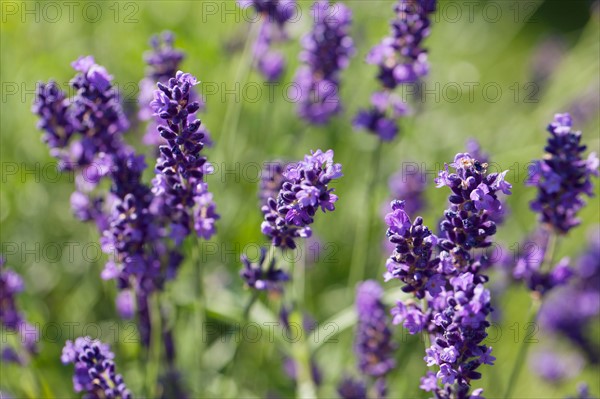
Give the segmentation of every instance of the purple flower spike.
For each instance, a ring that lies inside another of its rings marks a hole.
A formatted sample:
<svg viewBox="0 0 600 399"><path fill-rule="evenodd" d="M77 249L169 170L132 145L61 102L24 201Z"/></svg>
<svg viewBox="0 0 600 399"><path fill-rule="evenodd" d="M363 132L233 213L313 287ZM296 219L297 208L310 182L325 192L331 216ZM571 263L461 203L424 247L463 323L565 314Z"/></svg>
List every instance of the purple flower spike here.
<svg viewBox="0 0 600 399"><path fill-rule="evenodd" d="M389 179L388 186L393 199L403 200L406 213L409 215L414 215L426 206L424 195L427 185L427 176L420 169L411 170L407 167L406 170L401 170L396 173ZM386 208L389 202L389 200L386 204Z"/></svg>
<svg viewBox="0 0 600 399"><path fill-rule="evenodd" d="M110 154L119 150L123 146L121 135L129 126L119 102L117 90L110 85L111 78L103 67L96 64L92 56L82 57L72 64L79 73L70 83L77 95L69 100L54 82L39 85L32 109L40 118L39 127L45 131L44 139L51 148L52 155L60 159L62 168L71 170L96 165L99 153Z"/></svg>
<svg viewBox="0 0 600 399"><path fill-rule="evenodd" d="M386 141L390 141L395 138L399 130L396 119L408 115L410 111L407 105L397 96L388 92L377 92L372 95L371 100L372 107L368 110L360 110L353 121L353 126L357 129L362 129L367 130L378 135L381 140Z"/></svg>
<svg viewBox="0 0 600 399"><path fill-rule="evenodd" d="M149 122L143 140L146 145L158 146L165 143L158 130L158 126L163 122L160 118L154 114L150 104L153 99L156 82L167 84L169 79L175 76L185 56L183 52L174 48L174 36L170 31L165 31L160 35L156 35L152 37L150 42L152 50L144 54L144 60L148 66L146 72L146 77L140 81L139 87L140 91L139 99L140 107L138 114L138 118L144 122ZM200 111L205 110L205 102L193 90L190 95L192 101L197 101L200 106ZM208 147L211 143L210 136L204 125L201 125L199 130L205 135L204 142ZM195 118L192 114L188 122L192 122Z"/></svg>
<svg viewBox="0 0 600 399"><path fill-rule="evenodd" d="M421 47L421 43L429 34L430 21L429 16L435 9L435 2L419 0L418 1L400 0L395 7L396 18L392 22L392 35L386 38L378 45L373 48L367 57L367 62L379 66L378 78L384 87L392 89L400 84L413 83L426 74L429 69L426 50Z"/></svg>
<svg viewBox="0 0 600 399"><path fill-rule="evenodd" d="M385 277L387 281L391 279L398 279L405 283L402 289L406 292L413 292L418 299L424 298L428 290L434 297L439 290L439 282L438 267L440 259L431 257L438 240L423 223L423 219L418 216L412 224L409 217L404 211L404 201L394 201L391 205L393 211L386 216L385 220L389 228L386 234L390 242L395 245L395 250L386 263L387 271Z"/></svg>
<svg viewBox="0 0 600 399"><path fill-rule="evenodd" d="M161 210L161 214L169 217L173 236L177 242L194 230L202 238L209 239L215 232L214 223L219 217L216 213L211 194L207 190L207 185L203 181L206 159L200 152L204 148L203 134L199 129L201 124L200 120L193 117L200 107L198 102L192 100L192 87L199 83L193 75L178 71L175 77L170 79L167 85L158 82L158 88L154 93L155 100L150 104L154 111L166 124L159 125L158 130L167 143L159 147L160 153L156 167L157 176L153 181L153 191L156 196L157 205Z"/></svg>
<svg viewBox="0 0 600 399"><path fill-rule="evenodd" d="M74 363L75 370L73 378L73 384L75 392L86 392L86 397L95 398L120 399L131 399L132 396L124 383L121 375L115 372L114 354L110 350L109 346L97 340L93 340L88 337L78 337L75 342L67 341L61 355L61 360L63 364Z"/></svg>
<svg viewBox="0 0 600 399"><path fill-rule="evenodd" d="M375 280L369 280L360 284L357 289L356 306L358 317L358 325L355 340L355 350L358 360L358 368L364 374L376 379L379 391L385 392L385 377L395 366L393 355L395 348L392 342L392 333L388 325L387 310L382 302L383 290Z"/></svg>
<svg viewBox="0 0 600 399"><path fill-rule="evenodd" d="M123 292L135 292L137 313L143 344L149 345L149 318L147 312L147 297L154 291L161 288L167 279L172 278L181 258L176 249L169 249L166 242L168 221L166 213L161 213L150 188L142 182L142 174L146 167L143 156L137 155L133 149L125 144L122 135L128 127L116 90L110 84L111 79L104 68L95 64L93 57L82 57L73 64L78 73L70 83L75 93L69 100L52 84L42 85L38 91L33 109L41 118L40 127L46 131L46 140L51 148L52 154L61 160L64 168L75 170L77 191L70 198L75 215L84 220L94 220L101 235L100 243L103 251L111 255L102 274L103 279L115 279L121 293L117 299L117 306L124 316L130 316L133 309L133 299ZM110 192L100 196L92 193L103 180L110 180Z"/></svg>
<svg viewBox="0 0 600 399"><path fill-rule="evenodd" d="M595 153L591 153L587 159L582 158L582 153L586 150L586 146L581 144L581 132L572 130L572 120L569 114L555 114L554 121L546 128L551 135L545 148L546 154L543 160L536 161L532 171L532 177L528 184L537 187L538 191L536 199L531 202L531 208L540 214L540 222L549 225L556 233L565 234L581 222L576 215L585 204L583 196L593 196L592 176L598 176L598 158Z"/></svg>
<svg viewBox="0 0 600 399"><path fill-rule="evenodd" d="M354 44L348 33L352 15L351 10L339 2L330 7L328 0L320 0L315 2L312 8L312 13L314 24L312 32L303 38L302 43L304 49L299 58L306 64L297 71L295 80L299 87L300 95L298 106L298 114L309 123L318 124L327 123L332 116L340 112L341 108L339 93L339 73L348 66L350 57L354 54Z"/></svg>
<svg viewBox="0 0 600 399"><path fill-rule="evenodd" d="M265 219L261 226L262 233L271 238L274 246L285 248L295 248L294 238L308 238L312 233L309 225L313 223L315 215L319 208L324 212L333 211L338 197L333 193L334 189L329 187L330 182L341 177L341 165L333 162L333 150L323 153L320 149L305 156L304 161L287 165L282 175L284 180L276 197L268 198L267 203L261 208Z"/></svg>
<svg viewBox="0 0 600 399"><path fill-rule="evenodd" d="M428 73L429 69L426 50L422 46L422 42L429 34L430 23L429 14L435 11L436 0L399 0L394 7L396 17L391 22L391 34L371 49L365 60L370 64L377 65L379 69L377 77L384 92L389 93L399 85L412 84L417 82ZM379 136L382 141L389 141L394 139L399 130L396 119L407 114L407 107L402 102L398 102L401 106L394 105L395 101L384 104L376 98L372 98L370 110L360 110L354 120L355 128L364 129Z"/></svg>
<svg viewBox="0 0 600 399"><path fill-rule="evenodd" d="M20 275L13 271L5 267L5 258L0 254L0 323L4 329L10 332L16 332L20 335L20 339L24 344L25 349L32 355L36 352L36 344L38 340L39 332L27 322L17 307L16 298L17 294L23 291L24 287L23 281ZM6 347L3 355L6 359L17 360L18 363L23 363L23 358L12 348Z"/></svg>
<svg viewBox="0 0 600 399"><path fill-rule="evenodd" d="M471 381L482 377L477 370L482 364L493 364L495 359L491 354L491 347L483 344L489 325L487 318L491 311L491 295L485 285L489 278L481 273L492 264L488 256L472 257L470 250L477 248L485 248L490 245L489 238L497 231L491 217L502 210L502 205L497 196L498 192L510 194L510 184L504 180L505 174L487 174L487 164L475 160L468 154L459 153L451 164L441 171L436 182L438 187L448 186L451 191L449 198L450 205L440 226L445 238L438 238L425 227L421 217L417 217L413 223L407 215L403 201L392 201L392 212L385 217L388 228L387 237L396 248L387 262L386 280L397 278L403 282L403 291L412 292L421 303L410 300L399 302L392 312L394 324L403 324L412 335L423 331L430 335L432 345L426 349L425 361L429 367L439 366L437 373L429 372L421 381L421 389L434 393L437 398L444 399L457 398L464 399L481 397L482 390L476 390L469 394ZM557 273L556 279L564 278L567 273ZM455 172L451 172L449 167L455 168Z"/></svg>
<svg viewBox="0 0 600 399"><path fill-rule="evenodd" d="M447 237L440 242L440 246L445 250L454 252L461 258L470 259L469 250L476 248L486 248L492 244L486 239L496 233L496 225L493 218L502 212L502 204L498 198L498 191L509 193L511 185L504 180L505 173L499 173L486 174L487 164L479 162L468 154L457 154L454 161L449 165L455 169L455 173L450 173L446 165L446 170L440 172L439 176L436 180L438 187L447 186L451 189L452 193L449 198L450 205L440 226Z"/></svg>

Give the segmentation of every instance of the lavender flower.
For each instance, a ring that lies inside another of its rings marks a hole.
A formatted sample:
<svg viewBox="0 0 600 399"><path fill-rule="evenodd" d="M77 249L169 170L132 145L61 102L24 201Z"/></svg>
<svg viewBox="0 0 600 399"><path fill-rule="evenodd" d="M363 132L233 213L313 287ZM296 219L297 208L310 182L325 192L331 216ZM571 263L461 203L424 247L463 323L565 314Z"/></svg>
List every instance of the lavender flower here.
<svg viewBox="0 0 600 399"><path fill-rule="evenodd" d="M420 170L407 170L406 171L402 170L397 172L389 179L388 184L389 190L393 199L402 200L407 214L415 214L421 210L426 206L424 195L427 185L427 179L425 174Z"/></svg>
<svg viewBox="0 0 600 399"><path fill-rule="evenodd" d="M261 208L266 220L261 225L262 233L271 238L274 246L285 248L295 248L294 239L300 237L306 238L312 234L309 226L314 220L314 216L320 207L323 212L333 211L338 197L333 192L333 188L329 188L329 183L342 176L340 164L335 164L333 160L333 149L324 153L319 149L309 155L305 155L304 160L287 166L283 176L286 180L278 194L277 199L269 198L266 205Z"/></svg>
<svg viewBox="0 0 600 399"><path fill-rule="evenodd" d="M174 48L174 37L173 33L169 31L165 31L160 35L153 35L150 42L153 50L144 54L144 59L148 66L147 76L155 81L166 81L175 75L179 68L180 64L185 57L184 53Z"/></svg>
<svg viewBox="0 0 600 399"><path fill-rule="evenodd" d="M65 94L52 82L46 85L39 84L32 109L40 118L39 127L45 131L44 139L51 149L51 153L61 161L61 168L79 172L76 181L79 193L71 200L75 214L83 220L95 220L99 228L107 227L106 216L100 211L103 199L90 197L90 191L94 189L101 179L109 175L114 162L112 158L115 154L122 154L129 151L122 140L122 134L129 126L118 99L117 92L110 84L112 78L105 68L96 64L92 56L78 58L72 65L78 73L70 83L76 93L73 98L67 99Z"/></svg>
<svg viewBox="0 0 600 399"><path fill-rule="evenodd" d="M579 258L569 284L558 288L547 296L540 311L539 319L544 330L556 335L565 337L586 356L589 362L597 364L600 359L600 348L587 334L591 321L596 320L600 312L600 230L594 230L590 233L588 248ZM563 298L569 298L568 302Z"/></svg>
<svg viewBox="0 0 600 399"><path fill-rule="evenodd" d="M159 125L158 130L163 138L167 141L167 145L160 146L160 155L156 167L157 176L153 181L153 192L159 198L162 214L168 216L172 223L172 233L177 243L194 229L198 235L208 240L215 232L214 223L219 217L215 211L211 196L203 179L206 160L200 153L203 147L203 133L199 132L200 120L196 119L190 122L190 118L199 110L199 103L190 100L191 88L198 83L194 76L178 71L175 78L170 79L167 86L159 82L151 105L156 114L167 123L165 125Z"/></svg>
<svg viewBox="0 0 600 399"><path fill-rule="evenodd" d="M390 242L396 246L386 265L387 269L384 280L388 281L394 278L401 280L405 285L401 288L405 292L413 292L418 299L423 299L428 291L433 296L440 293L442 277L438 271L439 258L432 258L432 254L438 240L423 223L423 219L418 216L412 224L405 210L405 201L393 201L391 205L393 211L384 218L389 227L386 233Z"/></svg>
<svg viewBox="0 0 600 399"><path fill-rule="evenodd" d="M348 377L344 377L338 386L337 391L342 399L363 399L367 397L367 391L365 383L362 381Z"/></svg>
<svg viewBox="0 0 600 399"><path fill-rule="evenodd" d="M398 84L414 83L420 78L426 75L429 69L426 50L421 46L423 41L429 34L430 21L429 14L435 11L435 1L427 0L399 0L393 9L397 17L391 22L392 32L390 37L384 38L380 44L372 48L367 57L367 63L378 65L379 69L378 79L385 88L394 89Z"/></svg>
<svg viewBox="0 0 600 399"><path fill-rule="evenodd" d="M469 153L473 159L475 159L483 164L488 164L490 160L489 154L483 151L479 142L475 138L471 138L467 140L466 145L467 153ZM509 211L508 205L504 201L502 204L501 211L490 215L491 220L495 222L497 226L502 223L503 223Z"/></svg>
<svg viewBox="0 0 600 399"><path fill-rule="evenodd" d="M381 140L386 141L390 141L395 138L399 130L396 119L409 114L409 107L397 96L388 92L384 91L374 93L371 98L372 107L368 110L360 110L353 121L353 126L357 129L364 129L369 131L378 135Z"/></svg>
<svg viewBox="0 0 600 399"><path fill-rule="evenodd" d="M565 234L580 223L575 214L584 206L583 195L593 196L593 189L591 179L592 175L598 176L598 167L599 161L595 153L591 153L586 160L581 157L587 146L581 144L581 132L572 130L572 120L569 114L556 114L553 121L548 127L551 136L545 149L547 154L543 160L536 161L534 166L531 180L527 183L537 187L538 191L536 199L531 202L531 208L540 214L540 221L548 225L557 233Z"/></svg>
<svg viewBox="0 0 600 399"><path fill-rule="evenodd" d="M245 255L242 255L241 260L244 266L240 273L241 276L248 286L257 290L264 290L281 292L283 289L282 284L289 280L289 275L282 270L275 268L275 258L272 258L265 270L263 267L267 252L265 248L261 248L261 251L259 259L255 266Z"/></svg>
<svg viewBox="0 0 600 399"><path fill-rule="evenodd" d="M581 371L584 364L583 360L579 355L572 353L558 353L554 351L546 349L541 351L535 352L532 357L530 363L530 370L545 380L553 383L557 383L563 380L572 378L578 375Z"/></svg>
<svg viewBox="0 0 600 399"><path fill-rule="evenodd" d="M422 46L422 42L429 34L430 20L428 15L435 11L436 0L399 0L394 9L396 16L391 25L392 30L390 36L383 39L379 44L372 48L366 59L369 64L373 64L379 67L378 79L385 92L390 91L403 84L412 84L417 82L428 73L429 68L426 51ZM377 135L383 140L392 140L398 132L398 127L395 119L405 114L396 112L386 115L386 109L395 108L393 104L383 104L376 99L372 99L372 106L370 110L360 110L354 122L355 127L365 129Z"/></svg>
<svg viewBox="0 0 600 399"><path fill-rule="evenodd" d="M3 328L9 331L18 332L26 350L31 354L36 353L36 342L38 341L39 333L35 327L27 323L20 311L18 310L16 302L16 297L18 293L22 292L24 287L22 278L15 272L5 267L5 258L0 254L0 322ZM13 350L2 354L8 358L14 358L12 355L17 353ZM18 355L16 356L21 359Z"/></svg>
<svg viewBox="0 0 600 399"><path fill-rule="evenodd" d="M488 154L483 151L480 144L477 140L473 138L469 138L466 142L466 147L467 153L471 155L472 158L477 160L481 163L489 163L490 159Z"/></svg>
<svg viewBox="0 0 600 399"><path fill-rule="evenodd" d="M72 66L79 72L71 82L75 95L67 100L50 85L40 87L33 109L42 119L40 125L52 138L51 131L70 131L71 135L58 135L64 139L48 141L55 155L64 161L65 168L77 170L78 174L76 180L77 190L70 199L76 215L84 220L94 220L102 236L101 243L103 250L111 256L102 273L103 279L115 279L120 290L134 289L136 293L138 318L141 333L149 332L149 319L145 311L148 295L155 290L161 288L165 280L173 275L173 271L181 261L181 257L176 250L169 250L164 242L164 226L165 220L160 212L152 212L151 208L154 198L150 189L141 180L145 165L144 159L123 142L122 134L128 126L115 90L110 83L112 78L104 67L97 65L92 57L80 57ZM98 197L92 192L104 178L110 180L110 194ZM149 335L142 335L142 342L148 345L150 340ZM122 303L122 296L117 299Z"/></svg>
<svg viewBox="0 0 600 399"><path fill-rule="evenodd" d="M125 147L120 135L128 126L115 90L110 84L112 78L103 67L95 64L93 57L81 57L71 65L79 72L70 83L77 95L70 99L52 82L46 85L39 84L32 109L41 119L37 126L45 131L44 139L51 149L51 154L60 160L61 168L80 172L76 179L78 191L72 202L75 215L85 221L94 219L99 229L105 229L108 223L106 214L101 209L104 200L98 197L94 198L90 193L103 177L109 174L112 163L111 154L121 152Z"/></svg>
<svg viewBox="0 0 600 399"><path fill-rule="evenodd" d="M486 239L496 233L496 224L490 218L502 212L502 204L498 198L498 193L511 194L511 184L505 181L506 172L486 174L486 164L474 159L468 154L458 153L450 166L456 169L456 173L450 173L447 164L445 170L440 172L439 176L436 180L437 187L448 186L453 193L448 197L451 205L445 213L445 220L441 223L440 228L448 237L440 242L440 247L451 252L464 264L455 265L461 267L470 259L469 250L476 248L486 248L492 244Z"/></svg>
<svg viewBox="0 0 600 399"><path fill-rule="evenodd" d="M551 233L545 227L539 227L534 233L530 235L520 247L516 255L515 263L509 260L514 266L512 273L513 278L518 281L523 281L531 291L535 291L542 295L544 295L554 288L567 283L573 273L568 258L564 258L550 270L546 271L542 269L547 252Z"/></svg>
<svg viewBox="0 0 600 399"><path fill-rule="evenodd" d="M285 70L285 60L282 54L271 49L273 42L287 41L287 35L284 28L286 23L293 17L296 10L296 0L238 0L238 5L243 8L253 7L260 17L261 26L253 50L255 64L258 69L268 81L275 81L279 79Z"/></svg>
<svg viewBox="0 0 600 399"><path fill-rule="evenodd" d="M50 147L53 156L60 157L60 150L66 147L75 130L75 126L70 122L70 118L68 112L70 103L65 94L53 80L46 84L40 83L36 92L36 98L32 107L32 112L39 116L38 128L44 131L43 141Z"/></svg>
<svg viewBox="0 0 600 399"><path fill-rule="evenodd" d="M140 92L139 99L140 109L138 113L138 118L142 121L149 121L143 141L147 145L158 146L166 142L160 135L158 131L158 127L163 121L153 111L150 105L153 99L156 82L167 84L169 79L175 76L181 63L186 56L183 52L174 48L174 36L170 31L166 31L159 35L153 36L150 42L153 50L144 54L144 60L148 66L146 76L139 84ZM205 103L195 92L191 92L192 101L197 101L200 106L199 111L205 110ZM205 144L209 146L211 142L209 133L202 124L199 129L205 135L204 140Z"/></svg>
<svg viewBox="0 0 600 399"><path fill-rule="evenodd" d="M313 30L303 38L302 43L304 49L299 58L307 65L298 69L295 80L299 87L300 95L298 106L298 112L301 117L310 123L317 124L327 123L332 116L340 112L341 108L339 93L339 72L348 66L350 57L354 54L353 42L348 33L352 15L351 10L341 3L334 4L335 13L330 12L329 0L317 0L312 7L312 15L314 19Z"/></svg>
<svg viewBox="0 0 600 399"><path fill-rule="evenodd" d="M576 397L569 397L566 399L595 399L589 392L589 388L587 384L581 382L578 386L578 393Z"/></svg>
<svg viewBox="0 0 600 399"><path fill-rule="evenodd" d="M413 301L399 302L392 312L395 324L403 323L412 335L424 330L431 336L433 344L426 351L425 360L428 366L439 365L438 373L429 372L421 381L421 388L427 391L433 391L438 398L479 398L482 390L475 390L469 397L470 381L482 377L477 370L481 364L493 364L494 358L491 354L491 348L482 343L487 335L486 329L489 325L487 317L491 311L490 294L484 285L489 279L480 272L491 265L488 256L472 257L469 251L476 248L486 248L491 244L487 239L495 233L495 223L489 219L502 208L497 196L499 191L509 195L511 185L503 179L507 172L487 174L486 165L471 158L469 154L458 154L451 166L457 170L451 174L447 165L436 180L438 187L448 186L452 192L449 198L450 207L445 213L445 219L441 224L441 229L447 238L438 238L422 225L422 219L417 217L413 223L405 212L403 202L397 201L392 203L392 212L386 216L386 222L389 226L387 236L397 247L388 261L388 278L395 277L404 282L403 291L414 292L417 299L423 299L428 306L419 305ZM440 252L432 259L432 247L437 245Z"/></svg>
<svg viewBox="0 0 600 399"><path fill-rule="evenodd" d="M69 84L77 91L75 99L71 100L71 108L69 112L70 122L81 140L72 143L69 153L71 161L80 166L87 166L95 162L98 155L104 153L109 154L118 152L123 145L121 135L129 126L122 109L117 90L111 84L112 77L103 66L96 64L93 56L81 57L71 65L78 73Z"/></svg>
<svg viewBox="0 0 600 399"><path fill-rule="evenodd" d="M376 281L369 280L360 284L357 289L356 304L358 316L358 325L355 340L355 350L358 360L358 368L363 374L375 378L378 382L377 386L380 398L385 396L385 376L396 366L392 355L395 349L392 339L392 334L387 321L386 309L382 302L383 290Z"/></svg>
<svg viewBox="0 0 600 399"><path fill-rule="evenodd" d="M93 340L88 337L80 337L75 340L75 342L67 341L63 349L61 359L63 364L74 363L75 371L73 378L74 391L79 392L86 392L86 398L128 399L133 397L124 383L121 375L115 373L114 355L110 350L109 346L97 340Z"/></svg>

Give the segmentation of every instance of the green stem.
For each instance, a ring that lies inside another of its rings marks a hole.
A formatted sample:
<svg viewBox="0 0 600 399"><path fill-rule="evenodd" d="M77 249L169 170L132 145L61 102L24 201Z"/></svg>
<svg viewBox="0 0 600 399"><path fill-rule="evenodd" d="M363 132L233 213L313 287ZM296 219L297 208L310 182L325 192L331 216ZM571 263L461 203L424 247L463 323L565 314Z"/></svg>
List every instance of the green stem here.
<svg viewBox="0 0 600 399"><path fill-rule="evenodd" d="M192 249L192 266L194 270L194 284L196 299L194 308L195 322L198 333L201 332L206 318L205 295L203 287L203 278L202 274L203 270L203 266L201 263L199 247L200 247L200 241L192 243L195 244ZM199 371L202 366L202 355L204 351L204 343L202 339L197 344L198 350L199 352L196 357L198 363L196 367Z"/></svg>
<svg viewBox="0 0 600 399"><path fill-rule="evenodd" d="M372 173L370 182L365 193L362 208L364 212L364 216L358 219L358 225L355 231L354 247L352 255L348 285L352 286L359 281L364 278L366 264L368 260L369 242L369 234L371 227L372 200L377 197L373 194L379 175L381 153L383 145L381 139L372 155L371 163L372 165Z"/></svg>
<svg viewBox="0 0 600 399"><path fill-rule="evenodd" d="M237 99L228 103L223 124L222 141L226 146L227 153L230 154L236 148L235 139L242 107L242 101ZM236 71L235 82L243 84L247 81L252 65L254 61L254 57L249 55L253 44L262 23L256 22L251 24L250 30L248 34L240 62ZM231 157L236 158L233 153Z"/></svg>
<svg viewBox="0 0 600 399"><path fill-rule="evenodd" d="M503 398L510 399L512 393L518 382L518 379L523 366L526 360L527 353L530 345L527 339L523 339L520 344L519 350L511 373L508 382ZM528 318L528 323L534 323L537 318L539 309L541 305L541 299L537 297L532 300Z"/></svg>
<svg viewBox="0 0 600 399"><path fill-rule="evenodd" d="M296 304L296 308L292 313L290 322L296 323L299 327L302 333L298 340L292 344L292 348L291 352L295 362L297 371L296 399L309 399L317 397L311 370L311 355L307 340L307 333L303 327L303 317L305 285L305 270L304 257L302 254L303 247L298 245L297 254L301 255L298 265L294 256L292 263L293 284L293 294Z"/></svg>
<svg viewBox="0 0 600 399"><path fill-rule="evenodd" d="M258 290L254 289L251 297L247 304L244 308L243 315L243 319L244 321L248 321L250 312L253 305L256 301L258 298L260 293Z"/></svg>
<svg viewBox="0 0 600 399"><path fill-rule="evenodd" d="M518 351L514 366L513 366L503 398L510 399L512 393L518 381L521 371L526 360L527 353L529 348L529 342L524 338L520 343L519 351ZM554 261L558 238L555 233L550 233L547 244L546 249L542 263L540 267L540 271L546 270L550 270ZM533 296L528 318L528 323L535 323L537 319L542 302L542 296L537 292L532 292L532 298Z"/></svg>
<svg viewBox="0 0 600 399"><path fill-rule="evenodd" d="M159 305L159 298L157 293L149 295L148 302L151 324L150 346L148 354L148 363L146 366L146 386L149 398L156 398L156 390L158 382L159 366L161 362L161 349L162 333L161 319Z"/></svg>

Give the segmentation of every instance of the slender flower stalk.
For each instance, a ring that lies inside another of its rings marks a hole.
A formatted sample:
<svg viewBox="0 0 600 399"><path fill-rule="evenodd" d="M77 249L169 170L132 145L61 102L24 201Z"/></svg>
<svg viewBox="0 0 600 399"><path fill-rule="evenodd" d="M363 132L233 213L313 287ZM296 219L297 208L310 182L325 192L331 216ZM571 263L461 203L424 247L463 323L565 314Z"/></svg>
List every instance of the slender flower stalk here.
<svg viewBox="0 0 600 399"><path fill-rule="evenodd" d="M63 349L61 357L63 364L73 364L75 368L73 379L73 384L75 392L85 392L85 398L96 399L131 399L132 397L123 380L122 376L115 371L114 355L110 350L109 346L97 340L93 340L88 337L80 337L75 340L75 342L67 341Z"/></svg>
<svg viewBox="0 0 600 399"><path fill-rule="evenodd" d="M391 22L391 34L371 49L366 60L369 64L377 65L379 70L377 77L382 88L371 97L371 108L367 110L360 110L354 120L354 126L358 129L363 129L378 135L381 140L390 141L394 139L399 130L397 119L408 114L407 106L397 97L391 93L397 86L416 83L428 73L429 69L427 58L427 52L422 46L422 41L430 34L430 20L429 15L435 11L436 5L436 0L399 0L394 7L395 17Z"/></svg>
<svg viewBox="0 0 600 399"><path fill-rule="evenodd" d="M340 79L339 72L347 67L350 59L354 52L353 42L348 32L352 16L351 10L341 3L336 3L331 6L328 0L318 0L313 4L311 12L314 21L313 30L302 39L303 50L299 57L305 64L297 70L295 80L299 89L300 95L298 105L298 115L311 124L326 124L330 118L341 111L341 102L339 97Z"/></svg>

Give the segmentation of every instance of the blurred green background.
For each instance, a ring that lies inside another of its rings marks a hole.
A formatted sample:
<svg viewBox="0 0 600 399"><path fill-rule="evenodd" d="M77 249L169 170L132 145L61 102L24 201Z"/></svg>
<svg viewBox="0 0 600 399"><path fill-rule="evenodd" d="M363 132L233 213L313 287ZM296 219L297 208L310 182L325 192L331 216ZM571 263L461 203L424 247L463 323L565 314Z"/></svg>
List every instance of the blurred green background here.
<svg viewBox="0 0 600 399"><path fill-rule="evenodd" d="M354 372L352 309L356 280L367 278L382 280L386 255L380 248L386 230L380 217L381 205L388 197L387 179L406 162L416 162L431 173L464 149L466 138L475 137L499 168L508 169L515 193L507 200L512 214L498 232L497 241L509 246L520 241L535 226L536 216L527 208L535 189L524 187L528 161L541 157L547 135L544 128L556 112L574 111L576 128L582 130L590 152L599 150L599 7L590 1L552 1L440 2L427 42L431 65L423 101L414 105L415 114L402 120L400 137L382 147L379 172L373 176L377 137L353 130L350 121L358 108L368 105L370 93L377 88L375 68L362 61L371 46L388 34L393 2L373 0L343 1L355 12L352 33L358 51L349 68L342 73L341 96L346 110L326 127L308 127L296 117L295 104L284 99L284 85L292 81L300 49L299 38L310 29L309 2L299 1L304 17L289 25L290 41L277 47L288 57L288 70L271 98L260 74L246 69L250 61L242 55L250 25L232 1L73 2L2 2L1 53L1 145L0 240L9 265L24 276L26 289L18 301L27 318L42 328L41 352L26 369L1 363L0 389L19 397L72 397L71 366L62 366L59 359L64 340L86 334L104 339L115 349L118 367L133 393L142 396L146 368L133 324L119 320L114 309L115 286L98 278L106 257L98 253L98 234L93 226L80 223L72 215L68 201L74 185L68 174L59 176L30 111L36 82L55 78L63 88L74 74L69 64L79 56L90 54L114 76L114 82L122 89L132 122L135 118L136 85L144 75L143 55L151 35L168 29L176 34L176 47L188 54L182 67L203 81L202 89L218 87L217 93L206 95L207 111L201 116L216 144L205 152L218 171L207 179L221 215L214 244L187 241L185 253L199 252L210 323L236 324L250 295L238 277L240 253L246 248L253 254L262 242L256 166L274 159L298 159L311 149L334 149L336 161L343 164L344 177L335 185L339 200L336 212L317 218L313 230L321 243L321 259L306 271L306 310L320 323L339 322L338 342L321 344L315 356L325 375L319 397L336 397L335 388L342 374ZM191 397L263 397L267 394L292 397L295 386L282 369L282 350L264 335L259 343L215 340L206 345L194 314L194 276L198 258L189 257L163 297L174 306L179 367ZM485 389L486 397L501 397L518 349L512 328L517 322L523 334L530 300L524 286L511 287L500 299L502 336L493 345L497 365L483 367L483 379L473 385ZM418 378L425 373L422 342L405 334L397 353L398 367L390 378L390 397L427 397L418 388ZM545 383L525 367L514 394L523 398L559 398L574 392L577 381L587 381L596 396L600 391L600 369L588 365L579 376L555 385ZM587 229L600 222L598 195L581 211L582 225L561 241L557 255L575 258L584 248ZM426 194L429 206L423 213L426 225L434 226L445 208L447 192L430 184ZM153 150L141 144L145 126L134 123L125 140L147 154L149 180L154 166ZM253 310L252 320L263 323L278 304L263 299L264 305ZM542 330L530 353L546 340ZM384 288L395 290L400 285L390 281ZM600 342L598 325L590 333ZM255 102L256 82L263 91ZM366 192L373 178L377 184L372 192Z"/></svg>

